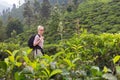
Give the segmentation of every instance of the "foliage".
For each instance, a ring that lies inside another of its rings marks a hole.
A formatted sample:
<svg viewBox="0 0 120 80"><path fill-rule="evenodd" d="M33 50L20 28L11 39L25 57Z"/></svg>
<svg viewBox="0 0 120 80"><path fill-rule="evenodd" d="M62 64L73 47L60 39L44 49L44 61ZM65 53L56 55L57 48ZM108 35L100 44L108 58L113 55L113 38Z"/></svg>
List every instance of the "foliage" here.
<svg viewBox="0 0 120 80"><path fill-rule="evenodd" d="M43 0L43 1L41 9L41 16L46 19L48 19L50 15L50 5L51 7L49 0Z"/></svg>
<svg viewBox="0 0 120 80"><path fill-rule="evenodd" d="M14 30L16 33L17 34L21 34L19 33L23 32L23 24L17 19L13 19L11 18L8 23L7 25L6 32L8 37L9 37L13 36L11 34Z"/></svg>
<svg viewBox="0 0 120 80"><path fill-rule="evenodd" d="M70 12L66 12L65 17L65 29L70 30L69 35L70 33L70 32L75 31L75 27L73 26L76 26L75 21L77 19L79 19L79 23L81 28L86 28L89 32L97 34L105 32L113 33L120 32L118 31L119 29L119 22L120 24L119 19L120 18L119 15L120 15L118 11L120 9L119 6L120 2L119 1L105 0L88 0L86 1L81 4L79 4L79 6L77 10L75 11Z"/></svg>
<svg viewBox="0 0 120 80"><path fill-rule="evenodd" d="M46 5L42 5L40 0L40 3L39 0L37 0L33 1L27 2L22 6L20 8L24 6L23 14L24 12L24 20L21 20L25 22L24 25L25 25L24 30L25 31L24 33L27 34L26 32L27 31L31 31L32 34L38 25L42 25L45 26L45 38L48 44L49 43L55 43L59 42L59 40L63 39L67 39L73 36L74 33L80 33L80 28L84 28L88 30L88 32L98 34L105 32L114 33L119 33L119 3L120 3L119 1L111 0L79 0L73 0L73 1L74 4L69 4L72 0L68 1L65 0L65 3L62 5L62 1L58 1L61 5L57 4L56 5L52 5L48 2L46 3L50 6L49 10L45 9L45 11L49 11L50 10L52 12L49 12L49 18L45 20L43 17L45 16L41 16L41 12L42 6L46 6L49 7ZM59 24L62 23L62 32L59 31ZM75 2L80 2L80 4L74 5L75 4L77 3ZM6 30L2 30L3 32L7 32ZM70 11L68 10L69 8L73 10ZM23 40L27 40L28 37L27 37ZM29 25L29 27L25 26L28 25ZM52 2L54 3L54 1L50 1ZM12 33L14 33L13 30ZM78 7L75 7L76 6Z"/></svg>
<svg viewBox="0 0 120 80"><path fill-rule="evenodd" d="M72 4L72 0L69 0L65 3L67 5L64 5L63 3L61 7L56 0L57 5L51 5L50 12L49 14L49 9L47 15L43 15L50 6L50 3L45 4L48 0L44 0L44 4L43 4L41 5L38 1L39 0L32 1L34 5L30 2L28 0L28 2L24 4L24 17L28 22L23 25L25 25L24 30L24 32L20 34L17 33L23 29L19 30L18 28L21 24L19 20L11 19L12 22L13 23L9 22L8 26L12 26L12 28L6 30L10 30L12 31L7 31L8 35L12 37L3 41L5 42L0 43L0 79L13 80L32 80L36 79L45 80L102 80L111 79L115 80L120 79L120 39L119 28L120 30L119 23L119 14L119 7L120 1L118 0L73 0L74 1ZM27 42L30 36L34 34L36 34L38 24L43 24L45 27L45 43L44 50L46 54L44 56L38 57L37 59L33 59L29 58L34 54L32 54L32 50L27 47ZM0 29L4 34L4 30L1 30L3 25L2 26L2 21L0 21ZM77 2L82 2L81 4L77 4ZM44 17L48 18L45 20L42 18ZM15 25L15 29L14 27L12 23L16 24ZM57 0L60 1L61 4L63 0ZM43 11L42 15L44 16L41 16L41 11ZM29 28L26 26L27 25L29 25ZM104 33L104 32L108 32L109 33ZM38 10L43 9L40 11ZM83 30L86 29L88 30Z"/></svg>
<svg viewBox="0 0 120 80"><path fill-rule="evenodd" d="M53 55L56 54L59 50L60 52L60 47L62 46L55 44L46 44L44 47L44 52L49 55Z"/></svg>
<svg viewBox="0 0 120 80"><path fill-rule="evenodd" d="M5 73L6 68L1 67L0 69L4 72L2 73L4 74L0 73L2 77L3 78L11 80L15 79L16 80L23 80L27 79L31 80L35 79L50 80L48 79L59 80L75 79L96 80L100 80L109 79L109 75L112 78L116 79L117 77L119 80L119 63L118 63L120 59L119 55L120 49L119 50L120 38L120 34L112 34L106 33L98 35L90 34L89 34L85 31L81 31L82 33L78 35L79 34L77 34L68 40L63 40L58 44L53 46L59 47L57 48L60 50L56 51L56 54L51 54L50 56L49 52L43 56L33 60L29 59L28 55L31 53L31 49L25 48L17 50L11 51L7 50L8 55L9 54L7 58L5 58L3 62L0 63L6 65L7 65L7 72ZM115 69L117 73L115 73L117 76L114 75L114 70L112 69ZM46 46L51 48L52 45L48 45L50 46ZM112 62L114 66L110 66ZM55 50L53 49L51 52L52 52ZM110 71L112 73L107 73Z"/></svg>
<svg viewBox="0 0 120 80"><path fill-rule="evenodd" d="M77 55L75 56L79 56L76 54L80 52L82 54L79 54L83 57L80 57L84 59L84 57L86 61L94 57L96 60L95 59L95 64L99 66L101 70L102 68L103 70L103 68L105 64L108 68L110 65L112 70L114 67L112 62L111 59L113 57L116 55L120 54L119 51L120 53L119 45L120 47L119 43L120 45L119 41L120 43L119 39L120 40L119 34L115 34L103 33L105 34L100 34L99 36L92 34L81 34L81 36L76 37L78 38L74 37L69 41L73 42L70 44L70 42L66 42L68 45L64 45L66 49L66 46L68 47L69 46L73 46L68 48L70 49L66 50L69 51L66 53L71 52L75 52L73 53ZM87 55L93 55L91 56L87 57L89 56ZM107 65L106 63L107 61Z"/></svg>
<svg viewBox="0 0 120 80"><path fill-rule="evenodd" d="M60 22L60 19L62 19L60 18L61 16L60 15L61 12L60 12L59 8L57 6L53 7L53 8L50 19L48 20L48 24L47 24L48 26L46 26L47 28L46 28L46 34L45 34L46 36L45 37L46 37L46 39L48 41L48 43L55 43L55 42L58 42L58 40L60 40L60 35L58 33L59 22ZM57 33L56 33L57 32ZM46 35L47 34L47 35Z"/></svg>
<svg viewBox="0 0 120 80"><path fill-rule="evenodd" d="M25 21L29 28L31 26L33 19L33 8L32 10L30 1L27 1L25 4L24 8L23 15L25 19Z"/></svg>
<svg viewBox="0 0 120 80"><path fill-rule="evenodd" d="M4 28L3 23L1 19L0 21L0 41L3 41L6 37L5 26Z"/></svg>
<svg viewBox="0 0 120 80"><path fill-rule="evenodd" d="M0 43L0 61L3 60L4 60L4 58L8 57L8 54L4 51L7 50L11 51L18 50L20 48L19 45L20 44L8 43Z"/></svg>

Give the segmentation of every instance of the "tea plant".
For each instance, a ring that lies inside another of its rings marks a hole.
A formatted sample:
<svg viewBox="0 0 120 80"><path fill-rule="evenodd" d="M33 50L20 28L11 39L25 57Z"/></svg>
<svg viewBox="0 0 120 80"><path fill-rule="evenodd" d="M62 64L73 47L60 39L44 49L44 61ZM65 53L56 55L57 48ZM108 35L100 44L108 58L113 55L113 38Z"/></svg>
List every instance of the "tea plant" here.
<svg viewBox="0 0 120 80"><path fill-rule="evenodd" d="M52 52L49 54L49 50L48 53L41 57L34 59L29 58L29 56L32 56L32 50L26 47L11 51L9 50L5 50L5 51L8 55L8 57L4 59L4 60L0 62L0 76L2 79L11 80L32 80L36 79L45 80L89 80L103 80L111 78L115 79L119 79L120 73L119 75L120 65L119 61L120 59L119 53L120 51L119 46L120 48L120 34L112 34L106 33L98 35L92 34L88 34L85 30L83 33L74 35L71 39L67 40L63 40L58 44L56 44L56 48L52 48L56 50L56 54L51 54ZM51 48L49 44L48 48Z"/></svg>

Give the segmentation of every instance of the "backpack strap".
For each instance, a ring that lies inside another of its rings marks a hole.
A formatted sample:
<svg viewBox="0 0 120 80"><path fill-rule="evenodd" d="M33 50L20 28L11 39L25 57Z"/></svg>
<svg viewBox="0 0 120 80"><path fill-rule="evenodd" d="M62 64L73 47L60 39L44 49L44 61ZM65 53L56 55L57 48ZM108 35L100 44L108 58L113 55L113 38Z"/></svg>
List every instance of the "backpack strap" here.
<svg viewBox="0 0 120 80"><path fill-rule="evenodd" d="M37 35L40 37L40 35L38 33Z"/></svg>

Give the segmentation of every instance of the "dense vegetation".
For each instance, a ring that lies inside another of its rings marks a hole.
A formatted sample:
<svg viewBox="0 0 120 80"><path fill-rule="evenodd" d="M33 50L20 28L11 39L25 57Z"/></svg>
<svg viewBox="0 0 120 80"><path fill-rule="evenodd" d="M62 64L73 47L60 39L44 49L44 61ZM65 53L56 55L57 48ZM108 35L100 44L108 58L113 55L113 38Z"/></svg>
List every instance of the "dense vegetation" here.
<svg viewBox="0 0 120 80"><path fill-rule="evenodd" d="M28 79L32 80L35 78L39 78L43 80L47 80L51 79L60 80L76 79L89 80L102 80L109 79L113 78L113 80L117 80L116 78L120 79L119 78L120 74L119 75L120 68L119 64L120 56L119 57L120 51L120 34L103 34L99 35L89 34L85 32L81 33L83 34L77 35L76 35L72 38L68 40L65 40L59 43L59 46L56 46L57 50L56 54L50 55L48 56L47 54L42 57L38 57L37 59L33 60L31 57L32 54L30 52L32 51L27 48L23 48L19 49L18 45L7 45L13 48L6 48L10 50L11 51L6 50L5 47L6 46L5 44L1 44L1 53L8 55L8 57L4 59L6 60L0 62L1 67L0 72L2 78L10 79L23 80L28 80Z"/></svg>
<svg viewBox="0 0 120 80"><path fill-rule="evenodd" d="M0 25L0 79L11 80L31 80L35 79L46 80L120 80L120 36L119 32L120 26L120 0L62 0L57 0L56 2L53 0L44 0L42 3L41 0L27 0L24 4L18 8L14 5L12 10L5 13L1 16ZM38 24L45 26L45 42L44 47L45 55L36 59L32 59L32 50L28 48L27 43L28 40L31 35L36 34Z"/></svg>

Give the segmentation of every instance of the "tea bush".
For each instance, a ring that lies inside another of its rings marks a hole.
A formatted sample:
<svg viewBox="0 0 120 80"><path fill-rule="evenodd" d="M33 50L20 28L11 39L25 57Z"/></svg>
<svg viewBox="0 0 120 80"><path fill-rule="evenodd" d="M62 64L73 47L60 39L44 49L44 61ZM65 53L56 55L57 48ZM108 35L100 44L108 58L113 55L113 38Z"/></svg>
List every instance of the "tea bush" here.
<svg viewBox="0 0 120 80"><path fill-rule="evenodd" d="M6 43L2 42L4 43L0 43L0 60L2 60L9 55L4 51L7 50L12 51L20 49L20 48L19 44L10 43Z"/></svg>
<svg viewBox="0 0 120 80"><path fill-rule="evenodd" d="M120 73L119 75L120 65L119 61L120 59L120 48L119 50L120 44L120 34L114 34L104 33L99 35L91 34L90 34L85 31L80 34L75 34L71 39L67 40L63 40L58 44L51 45L47 45L45 46L47 54L46 54L43 56L33 60L29 59L28 55L31 53L31 49L27 48L21 48L18 50L9 51L9 48L6 52L9 54L7 58L0 62L0 72L0 76L3 80L4 77L6 80L32 80L36 79L45 80L105 80L110 78L114 80L120 79ZM55 51L55 54L52 54L52 52L54 53ZM50 56L49 54L50 51ZM22 62L21 60L22 58Z"/></svg>

